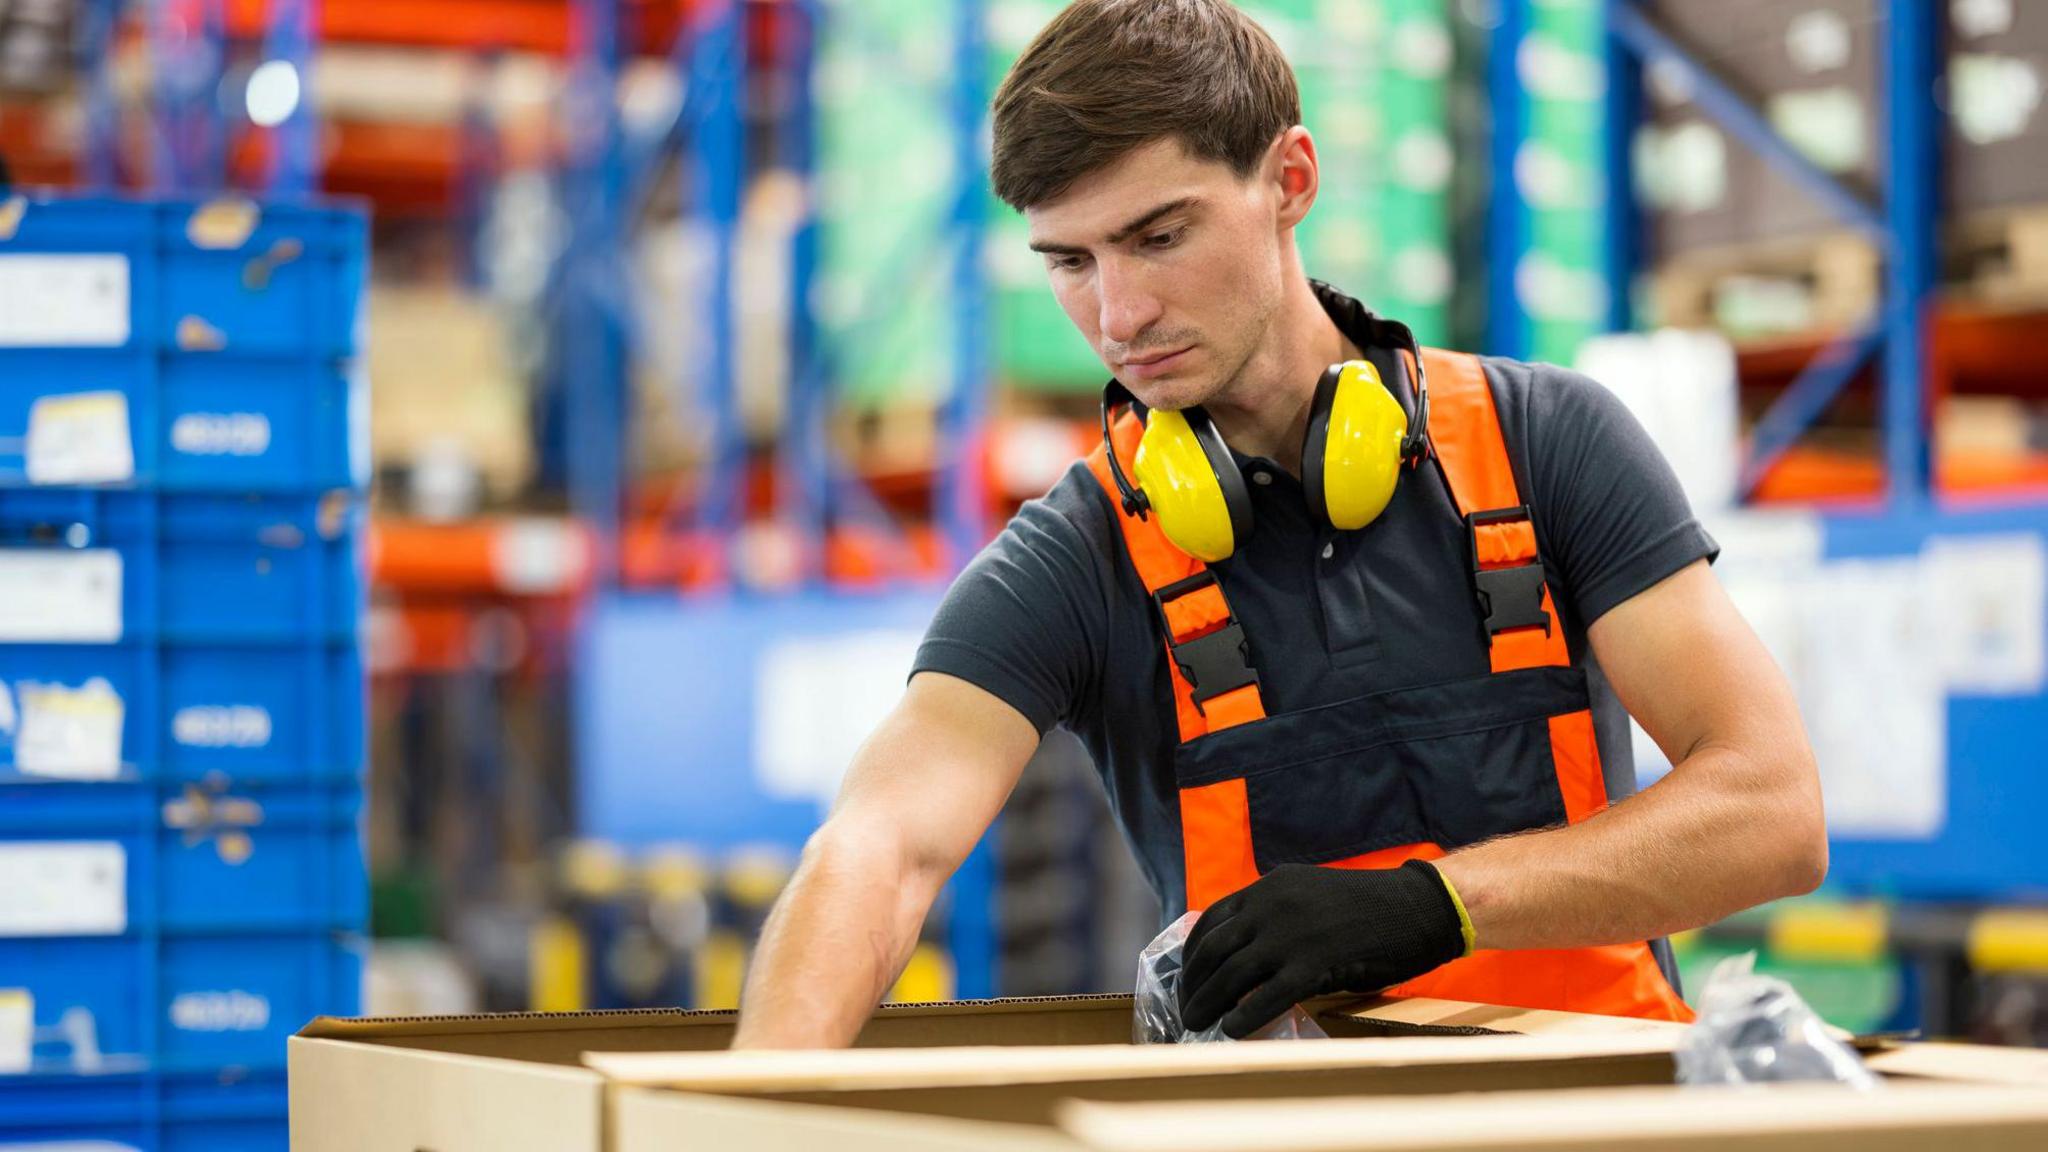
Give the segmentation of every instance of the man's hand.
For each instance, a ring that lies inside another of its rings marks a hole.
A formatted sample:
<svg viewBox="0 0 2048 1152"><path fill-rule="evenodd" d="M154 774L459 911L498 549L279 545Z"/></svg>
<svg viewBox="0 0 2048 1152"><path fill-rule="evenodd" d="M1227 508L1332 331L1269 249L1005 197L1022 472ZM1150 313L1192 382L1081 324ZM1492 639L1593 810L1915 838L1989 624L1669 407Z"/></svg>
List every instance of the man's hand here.
<svg viewBox="0 0 2048 1152"><path fill-rule="evenodd" d="M1412 861L1394 869L1347 870L1295 864L1279 866L1248 887L1213 904L1197 922L1186 943L1180 990L1183 1024L1190 1031L1206 1030L1220 1019L1227 1035L1241 1040L1301 1000L1338 991L1369 993L1417 977L1468 952L1470 926L1437 869L1423 861Z"/></svg>

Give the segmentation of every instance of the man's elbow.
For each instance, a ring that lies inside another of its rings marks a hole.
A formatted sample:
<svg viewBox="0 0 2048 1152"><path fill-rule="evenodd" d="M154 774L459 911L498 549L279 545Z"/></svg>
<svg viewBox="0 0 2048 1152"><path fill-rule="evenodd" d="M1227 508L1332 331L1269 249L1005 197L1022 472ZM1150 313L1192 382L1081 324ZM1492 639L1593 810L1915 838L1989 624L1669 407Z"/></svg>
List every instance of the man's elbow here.
<svg viewBox="0 0 2048 1152"><path fill-rule="evenodd" d="M1829 863L1829 852L1824 807L1810 753L1804 760L1798 786L1788 790L1792 794L1779 801L1778 825L1780 830L1780 896L1796 896L1811 893L1825 881Z"/></svg>

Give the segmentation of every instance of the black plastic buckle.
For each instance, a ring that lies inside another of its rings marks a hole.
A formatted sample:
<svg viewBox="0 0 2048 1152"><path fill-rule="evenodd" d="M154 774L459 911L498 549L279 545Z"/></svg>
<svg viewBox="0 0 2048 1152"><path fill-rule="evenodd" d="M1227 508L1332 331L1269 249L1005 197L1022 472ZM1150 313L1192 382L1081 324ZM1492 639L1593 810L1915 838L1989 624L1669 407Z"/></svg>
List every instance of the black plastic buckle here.
<svg viewBox="0 0 2048 1152"><path fill-rule="evenodd" d="M1152 599L1165 632L1169 654L1190 685L1192 698L1199 712L1206 701L1248 685L1258 685L1259 678L1250 661L1248 640L1234 616L1229 616L1222 627L1188 641L1174 643L1172 626L1165 610L1165 604L1217 583L1215 577L1207 570L1153 592Z"/></svg>
<svg viewBox="0 0 2048 1152"><path fill-rule="evenodd" d="M1477 528L1484 525L1532 519L1530 509L1526 506L1473 513L1466 517L1472 552L1475 595L1485 618L1484 625L1489 641L1501 632L1522 628L1541 627L1547 637L1552 629L1552 616L1542 608L1546 576L1540 559L1522 565L1490 569L1480 568Z"/></svg>

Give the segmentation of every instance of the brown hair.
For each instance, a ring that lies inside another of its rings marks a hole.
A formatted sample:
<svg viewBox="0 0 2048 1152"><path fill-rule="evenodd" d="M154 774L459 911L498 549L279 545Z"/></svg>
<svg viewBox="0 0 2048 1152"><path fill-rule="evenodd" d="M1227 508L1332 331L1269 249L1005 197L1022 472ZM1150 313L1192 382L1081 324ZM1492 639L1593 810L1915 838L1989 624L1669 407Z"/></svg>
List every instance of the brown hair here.
<svg viewBox="0 0 2048 1152"><path fill-rule="evenodd" d="M1293 70L1267 32L1226 0L1078 0L1060 13L1027 48L1004 81L993 102L993 187L1000 199L1020 211L1056 198L1080 179L1145 144L1177 137L1194 157L1227 163L1242 177L1251 174L1276 135L1301 121L1300 100Z"/></svg>

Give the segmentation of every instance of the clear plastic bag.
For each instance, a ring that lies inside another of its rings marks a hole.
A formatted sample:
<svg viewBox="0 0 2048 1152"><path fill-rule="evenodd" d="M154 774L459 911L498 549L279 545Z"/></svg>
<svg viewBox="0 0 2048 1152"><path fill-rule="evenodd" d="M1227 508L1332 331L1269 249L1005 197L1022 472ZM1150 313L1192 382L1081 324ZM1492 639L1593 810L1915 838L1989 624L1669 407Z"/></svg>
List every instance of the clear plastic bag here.
<svg viewBox="0 0 2048 1152"><path fill-rule="evenodd" d="M1722 960L1715 968L1699 998L1697 1022L1687 1030L1677 1051L1678 1081L1690 1085L1722 1085L1785 1082L1836 1082L1869 1091L1881 1083L1852 1048L1837 1037L1784 980L1754 973L1755 953L1747 953Z"/></svg>
<svg viewBox="0 0 2048 1152"><path fill-rule="evenodd" d="M1133 1024L1133 1042L1140 1044L1169 1043L1193 1043L1229 1040L1219 1023L1199 1032L1188 1032L1183 1028L1179 1003L1179 986L1185 942L1200 914L1188 912L1163 931L1141 952L1138 967ZM1298 1005L1247 1039L1327 1039L1326 1033Z"/></svg>

